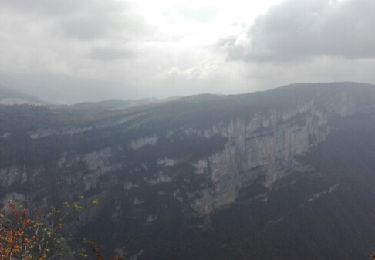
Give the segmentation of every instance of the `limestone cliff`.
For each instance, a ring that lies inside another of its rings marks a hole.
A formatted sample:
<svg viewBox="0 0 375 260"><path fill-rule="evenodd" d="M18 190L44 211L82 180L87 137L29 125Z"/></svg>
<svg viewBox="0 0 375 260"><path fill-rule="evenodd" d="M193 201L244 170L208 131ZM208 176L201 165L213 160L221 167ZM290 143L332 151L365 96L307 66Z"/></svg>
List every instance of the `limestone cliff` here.
<svg viewBox="0 0 375 260"><path fill-rule="evenodd" d="M345 122L350 122L349 126L356 126L351 120L369 121L368 132L363 132L365 137L371 134L371 116L374 110L375 92L372 86L344 83L336 84L303 86L295 85L260 93L229 96L200 96L179 99L146 107L112 111L95 114L74 108L15 106L0 106L0 202L19 200L33 207L37 205L48 206L83 195L88 201L96 199L101 200L101 206L83 216L74 231L97 240L106 246L119 249L129 256L142 252L143 259L154 259L159 252L157 246L173 245L181 251L180 244L191 243L198 247L205 235L215 237L217 233L207 234L208 219L213 222L218 219L224 222L231 217L231 209L237 206L242 210L244 225L257 235L262 234L266 236L269 229L287 221L302 208L309 207L344 190L346 186L338 173L333 180L322 173L330 164L316 154L317 160L307 163L306 156L330 142L344 144L350 140L336 139L346 134ZM259 191L250 192L245 203L241 195L251 186L256 184ZM215 251L227 245L231 252L237 252L226 242L215 246ZM287 197L289 190L297 190L298 198ZM252 217L257 224L251 227L246 224ZM224 233L233 231L236 227L228 226ZM292 174L297 174L304 181L299 185L299 179ZM317 171L316 166L321 161L325 162ZM371 165L371 153L365 156ZM239 207L239 200L247 205L243 208ZM221 218L217 216L222 212L228 214ZM184 259L183 255L176 254L176 258ZM129 245L123 241L133 241L136 236L135 241ZM330 151L329 145L322 151ZM298 185L305 188L300 191Z"/></svg>

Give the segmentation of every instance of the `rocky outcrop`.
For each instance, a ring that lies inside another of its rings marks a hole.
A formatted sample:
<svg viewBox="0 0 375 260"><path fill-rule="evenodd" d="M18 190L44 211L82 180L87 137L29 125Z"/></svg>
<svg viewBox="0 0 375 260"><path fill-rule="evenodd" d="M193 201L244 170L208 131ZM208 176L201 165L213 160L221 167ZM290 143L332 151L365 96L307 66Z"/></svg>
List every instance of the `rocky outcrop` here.
<svg viewBox="0 0 375 260"><path fill-rule="evenodd" d="M11 133L7 132L5 133L1 133L0 135L0 139L5 139L11 136Z"/></svg>
<svg viewBox="0 0 375 260"><path fill-rule="evenodd" d="M0 186L4 188L8 188L17 183L22 184L23 184L28 181L27 180L27 175L25 167L8 167L10 168L6 168L0 169Z"/></svg>
<svg viewBox="0 0 375 260"><path fill-rule="evenodd" d="M233 120L227 125L218 125L199 134L208 138L215 134L219 134L228 138L225 149L195 163L196 174L209 174L211 185L201 192L201 197L194 202L191 206L202 215L210 214L216 209L234 202L239 194L240 189L246 186L260 174L264 175L264 185L269 188L275 182L286 175L290 169L298 168L298 162L295 157L306 153L309 149L325 140L329 133L333 130L329 123L329 118L349 116L354 113L356 108L352 99L345 93L338 95L332 102L318 105L313 100L296 108L285 111L270 111L264 115L256 114L251 121ZM195 133L190 128L189 133Z"/></svg>
<svg viewBox="0 0 375 260"><path fill-rule="evenodd" d="M134 150L137 150L147 145L153 145L157 144L158 140L158 137L156 136L146 136L148 137L144 137L134 140L133 139L130 143L130 147Z"/></svg>
<svg viewBox="0 0 375 260"><path fill-rule="evenodd" d="M119 163L114 164L111 162L112 150L111 148L106 148L104 149L83 155L71 154L65 154L58 160L57 164L60 169L69 169L74 166L78 164L83 164L84 166L81 175L78 171L70 180L70 182L68 176L65 180L69 183L73 183L78 181L74 180L75 179L82 178L77 182L81 183L84 187L84 191L88 191L97 187L100 177L108 173L121 169L121 164Z"/></svg>

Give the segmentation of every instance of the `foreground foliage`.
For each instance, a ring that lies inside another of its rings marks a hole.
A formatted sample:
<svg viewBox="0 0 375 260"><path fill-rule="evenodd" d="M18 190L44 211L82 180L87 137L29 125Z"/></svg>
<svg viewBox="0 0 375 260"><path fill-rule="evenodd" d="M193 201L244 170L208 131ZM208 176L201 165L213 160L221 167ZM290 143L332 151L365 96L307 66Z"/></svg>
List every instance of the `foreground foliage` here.
<svg viewBox="0 0 375 260"><path fill-rule="evenodd" d="M104 260L99 247L93 241L85 241L84 245L90 249L88 250L83 247L75 250L69 248L67 239L68 235L66 232L65 227L77 219L78 213L88 207L80 202L72 202L74 203L65 202L60 209L55 208L51 208L48 213L36 212L31 212L15 202L9 201L0 212L0 260L33 260L58 259L62 256L74 256L79 259L84 258L89 258L99 260ZM96 206L99 202L95 200L91 202L91 206ZM122 258L114 256L113 260L121 260Z"/></svg>
<svg viewBox="0 0 375 260"><path fill-rule="evenodd" d="M3 259L37 259L39 260L55 258L60 252L55 251L64 241L62 234L61 236L62 226L60 225L51 225L50 219L56 212L52 212L44 216L36 214L33 219L28 210L17 205L13 202L9 202L5 207L3 211L0 215L0 254Z"/></svg>

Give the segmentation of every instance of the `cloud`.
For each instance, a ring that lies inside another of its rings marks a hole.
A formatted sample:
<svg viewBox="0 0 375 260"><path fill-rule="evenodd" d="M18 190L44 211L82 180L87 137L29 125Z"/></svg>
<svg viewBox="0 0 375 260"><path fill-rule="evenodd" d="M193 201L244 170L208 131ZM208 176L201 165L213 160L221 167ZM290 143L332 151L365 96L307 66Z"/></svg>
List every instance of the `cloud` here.
<svg viewBox="0 0 375 260"><path fill-rule="evenodd" d="M201 6L200 2L196 0L198 20L192 12L195 5L188 1L180 1L176 4L172 1L165 1L163 5L143 0L38 0L29 1L17 0L1 0L0 5L0 82L17 87L29 93L49 100L69 103L81 100L95 100L112 97L135 98L149 96L162 97L203 92L231 92L240 89L236 82L243 82L236 78L238 74L233 67L227 66L223 58L210 50L208 45L219 31L212 34L214 28L206 17L207 13L211 15L209 6ZM181 13L182 3L189 5L188 13Z"/></svg>
<svg viewBox="0 0 375 260"><path fill-rule="evenodd" d="M85 100L96 99L101 96L102 90L115 95L122 91L124 95L137 93L129 87L129 81L135 81L132 75L139 75L131 66L139 49L141 43L154 36L153 26L146 24L133 3L129 1L105 0L35 0L31 1L15 0L1 0L0 5L0 81L27 91L32 94L54 100L61 101L62 97L66 97L66 102L71 102L78 99ZM21 78L29 80L17 80Z"/></svg>
<svg viewBox="0 0 375 260"><path fill-rule="evenodd" d="M1 0L1 7L10 10L27 13L31 13L41 15L48 15L46 16L55 15L63 15L82 8L86 3L87 5L88 0L77 1L71 0L65 0L67 1L59 0L35 0L31 1L17 0Z"/></svg>
<svg viewBox="0 0 375 260"><path fill-rule="evenodd" d="M280 62L304 60L319 57L339 57L351 59L364 59L375 58L375 35L372 28L375 23L375 1L371 0L287 0L270 9L265 15L258 17L253 25L247 30L247 34L222 40L219 45L226 50L230 59L260 62L264 61L273 62Z"/></svg>
<svg viewBox="0 0 375 260"><path fill-rule="evenodd" d="M31 1L15 0L3 0L0 4L0 8L5 9L16 14L21 14L25 16L49 23L51 31L57 32L68 38L73 38L81 40L87 40L104 39L112 36L121 37L129 39L138 36L144 32L145 26L142 18L136 15L134 8L134 4L129 1L105 0L35 0Z"/></svg>
<svg viewBox="0 0 375 260"><path fill-rule="evenodd" d="M244 4L242 0L201 1L197 0L38 0L0 0L0 84L16 87L30 94L52 101L67 102L89 101L111 98L126 98L163 97L179 95L190 95L203 92L220 93L238 93L264 89L292 82L321 81L341 81L346 80L375 82L373 70L375 62L375 44L371 26L374 22L374 3L369 0L278 0L248 1Z"/></svg>
<svg viewBox="0 0 375 260"><path fill-rule="evenodd" d="M103 47L94 47L90 52L88 56L88 58L104 61L109 61L127 59L132 58L136 55L134 50L125 49L123 48Z"/></svg>

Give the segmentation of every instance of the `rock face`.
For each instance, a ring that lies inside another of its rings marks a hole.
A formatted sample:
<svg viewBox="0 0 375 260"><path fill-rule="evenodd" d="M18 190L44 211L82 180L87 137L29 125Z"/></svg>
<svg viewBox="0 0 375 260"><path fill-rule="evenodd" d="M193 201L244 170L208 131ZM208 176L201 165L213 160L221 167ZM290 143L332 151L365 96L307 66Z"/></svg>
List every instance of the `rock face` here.
<svg viewBox="0 0 375 260"><path fill-rule="evenodd" d="M375 180L372 173L374 141L371 134L375 128L375 87L363 84L339 83L333 84L293 85L261 93L232 96L201 96L185 98L157 104L120 110L103 111L91 104L92 113L77 106L71 108L20 106L0 106L0 201L21 200L28 205L51 205L82 195L88 200L100 199L101 206L87 215L76 231L75 235L89 237L101 244L105 252L116 250L128 258L148 259L274 259L276 254L281 259L300 259L310 254L312 259L355 259L369 253L371 244L375 243L375 230L365 224L375 211L369 198L372 193L362 194L363 190ZM349 252L339 252L333 248L347 246L329 226L333 224L346 235L362 241L360 248L353 240ZM347 214L344 204L364 214ZM304 214L312 210L314 218ZM307 222L312 227L303 229ZM327 238L323 243L320 235ZM347 165L341 168L335 164ZM364 202L359 205L355 200Z"/></svg>
<svg viewBox="0 0 375 260"><path fill-rule="evenodd" d="M144 137L134 140L131 141L130 146L132 149L137 150L145 146L146 145L155 145L157 143L158 139L158 137L156 136L152 136L148 137Z"/></svg>
<svg viewBox="0 0 375 260"><path fill-rule="evenodd" d="M346 117L355 113L355 108L347 93L341 93L336 102L322 107L315 103L314 100L296 107L292 110L283 112L269 111L265 114L256 114L250 121L238 120L232 121L228 124L220 126L215 126L210 130L206 130L202 135L208 137L218 134L228 139L224 149L208 157L206 161L200 160L197 165L197 174L205 173L210 176L210 180L213 185L209 188L202 191L202 197L195 202L193 207L202 214L210 214L213 210L234 202L238 195L239 191L259 174L261 169L265 179L264 184L270 188L274 182L286 175L288 170L298 167L298 163L295 158L304 154L312 147L317 145L326 139L332 129L328 122L330 117Z"/></svg>

